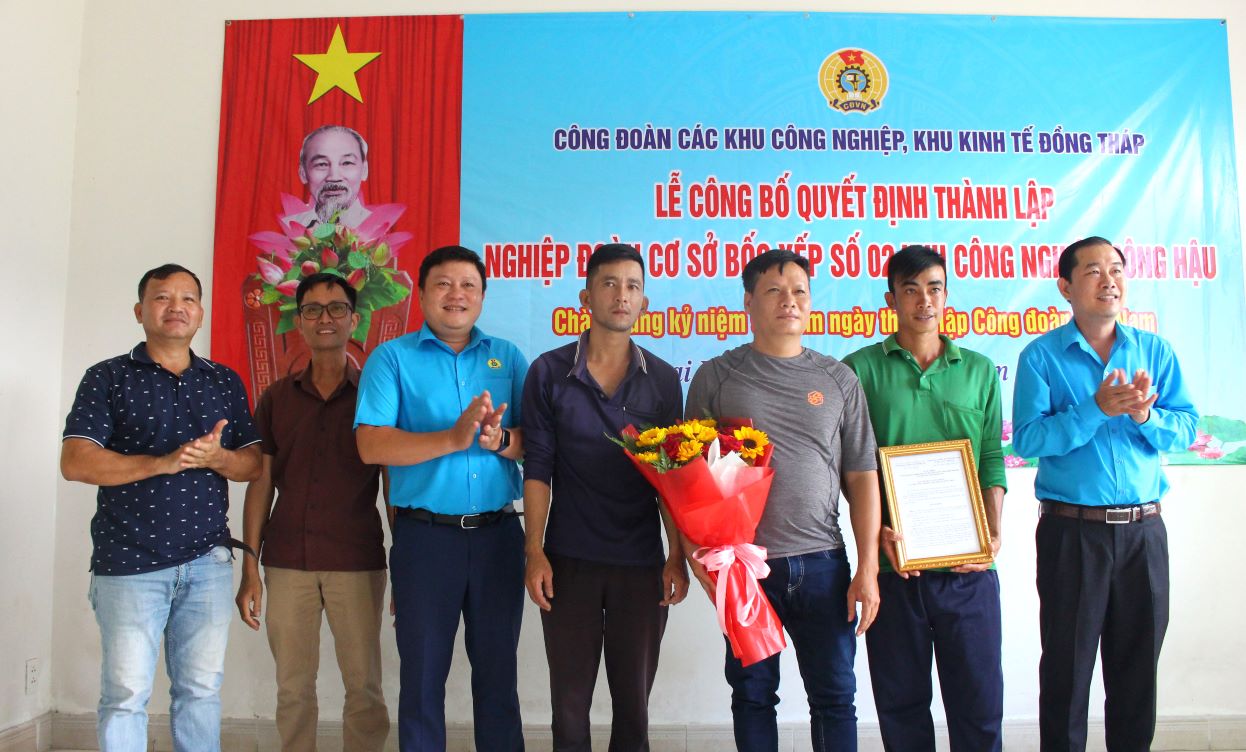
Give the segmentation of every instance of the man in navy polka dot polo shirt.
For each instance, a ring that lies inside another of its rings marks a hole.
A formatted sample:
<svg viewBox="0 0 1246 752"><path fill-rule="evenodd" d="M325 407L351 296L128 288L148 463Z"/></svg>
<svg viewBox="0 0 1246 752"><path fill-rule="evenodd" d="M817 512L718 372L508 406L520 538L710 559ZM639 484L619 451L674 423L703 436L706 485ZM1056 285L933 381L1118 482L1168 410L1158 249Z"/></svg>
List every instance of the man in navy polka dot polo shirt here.
<svg viewBox="0 0 1246 752"><path fill-rule="evenodd" d="M234 371L193 354L189 344L202 323L201 284L192 271L169 263L143 275L134 312L147 338L128 353L92 366L82 379L64 431L60 468L65 479L99 486L96 511L91 524L93 547L90 598L101 631L103 660L97 730L102 752L127 752L147 749L147 706L163 635L170 683L172 740L176 752L212 752L220 749L220 689L232 604L232 560L227 520L228 480L252 481L260 470L260 447L241 380Z"/></svg>

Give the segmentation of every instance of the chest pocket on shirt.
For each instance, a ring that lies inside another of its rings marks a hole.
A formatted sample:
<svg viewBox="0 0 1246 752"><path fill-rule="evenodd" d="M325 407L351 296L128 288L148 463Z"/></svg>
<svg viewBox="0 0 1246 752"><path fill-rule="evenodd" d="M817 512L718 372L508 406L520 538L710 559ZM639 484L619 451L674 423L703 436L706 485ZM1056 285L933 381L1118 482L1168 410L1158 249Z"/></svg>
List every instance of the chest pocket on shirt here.
<svg viewBox="0 0 1246 752"><path fill-rule="evenodd" d="M942 409L939 413L939 418L943 425L944 434L948 437L957 439L964 438L976 439L980 437L985 411L960 405L946 401L942 401Z"/></svg>
<svg viewBox="0 0 1246 752"><path fill-rule="evenodd" d="M635 426L639 430L644 430L651 427L655 427L659 426L660 414L655 411L637 409L630 405L625 405L623 413L624 424L630 424Z"/></svg>

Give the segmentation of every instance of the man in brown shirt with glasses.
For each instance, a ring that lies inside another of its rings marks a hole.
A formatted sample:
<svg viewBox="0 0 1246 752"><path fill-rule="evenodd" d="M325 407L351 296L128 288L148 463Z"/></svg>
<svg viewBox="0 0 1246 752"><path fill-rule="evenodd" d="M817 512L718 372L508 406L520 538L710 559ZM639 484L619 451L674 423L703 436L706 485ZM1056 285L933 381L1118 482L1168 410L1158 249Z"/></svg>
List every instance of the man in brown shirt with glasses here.
<svg viewBox="0 0 1246 752"><path fill-rule="evenodd" d="M262 552L265 575L262 585L256 556L244 556L242 579L236 601L243 622L258 631L265 583L268 589L267 636L276 663L278 692L276 721L284 752L315 752L318 708L316 686L322 611L327 613L345 689L343 717L343 750L380 752L388 736L389 720L381 686L380 628L386 581L383 534L376 501L382 468L361 462L353 432L359 370L346 357L346 345L360 317L354 310L356 291L341 277L320 272L302 279L296 294L299 330L311 352L311 364L301 373L278 380L261 396L254 419L262 439L263 463L261 477L248 485L244 510L244 541L254 552Z"/></svg>

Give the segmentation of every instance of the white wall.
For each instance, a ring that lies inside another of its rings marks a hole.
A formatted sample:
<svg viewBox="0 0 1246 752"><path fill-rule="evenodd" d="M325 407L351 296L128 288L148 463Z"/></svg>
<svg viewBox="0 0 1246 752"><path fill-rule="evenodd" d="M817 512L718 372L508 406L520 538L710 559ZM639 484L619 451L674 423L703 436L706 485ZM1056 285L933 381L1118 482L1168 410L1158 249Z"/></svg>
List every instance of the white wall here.
<svg viewBox="0 0 1246 752"><path fill-rule="evenodd" d="M58 494L56 463L62 407L60 384L67 290L63 282L69 260L71 192L78 74L84 2L63 2L57 15L32 2L0 3L7 30L5 72L0 78L2 164L4 281L0 286L0 319L7 321L5 353L0 359L0 546L5 564L0 570L0 730L37 717L52 707L51 671L54 576L54 533ZM25 695L25 661L37 657L43 666L37 692Z"/></svg>
<svg viewBox="0 0 1246 752"><path fill-rule="evenodd" d="M223 0L213 3L159 0L86 5L75 147L68 148L73 103L39 102L46 115L21 174L28 181L52 157L62 177L41 205L9 216L39 217L59 244L40 236L42 268L16 298L7 295L0 305L18 331L31 309L51 312L40 331L55 333L47 343L25 334L20 341L36 353L36 376L24 368L20 379L7 364L1 387L7 427L38 425L34 436L0 438L8 472L0 545L29 555L7 559L0 613L23 615L0 622L0 727L38 711L10 701L20 648L46 654L47 593L52 591L55 621L51 652L55 657L53 707L67 713L90 712L97 699L98 636L85 599L93 489L56 482L56 433L82 371L93 362L129 348L142 334L129 315L135 280L144 269L173 258L200 272L209 286L224 19L235 18L584 9L588 4L547 0L514 5L499 1L407 3L363 0L350 4L285 0ZM1245 607L1238 596L1236 507L1246 486L1246 468L1174 469L1172 494L1165 500L1173 563L1172 623L1161 667L1161 715L1246 714L1246 696L1237 684L1246 669ZM1005 613L1006 716L1019 719L1036 717L1038 640L1034 580L1032 471L1011 472L1000 565ZM712 611L702 594L673 610L651 711L653 723L729 723L728 693L721 674L721 644L713 635ZM1152 0L1102 0L1093 10L1099 16L1227 17L1239 149L1246 146L1246 7L1232 0L1188 0L1178 5ZM223 700L226 717L271 717L275 701L270 658L263 637L236 625L231 638ZM548 689L538 620L532 608L526 614L521 650L521 698L527 722L544 723L549 715ZM985 3L979 0L943 0L938 12L1085 15L1085 3L1069 0ZM925 2L809 0L791 10L930 12L934 6ZM790 650L785 659L781 721L799 724L808 718ZM744 9L758 2L674 2L594 3L593 10ZM461 651L448 691L447 715L451 722L471 720L468 675ZM339 719L342 693L335 683L331 649L326 640L322 661L322 718ZM392 630L386 627L386 692L394 711L398 689ZM45 46L74 58L76 34L58 26ZM858 662L860 717L873 719L863 654ZM73 157L72 215L66 208L63 176ZM56 588L46 580L48 551L55 550ZM60 305L66 300L62 364L56 336L61 330ZM54 94L72 87L72 76L54 77ZM16 34L13 38L33 50L45 45ZM600 702L593 720L604 721L609 713ZM64 250L65 218L70 216L68 253ZM152 710L167 707L160 688ZM234 525L237 529L241 495L235 494ZM1238 154L1238 176L1246 175L1246 161ZM205 332L195 348L209 349Z"/></svg>

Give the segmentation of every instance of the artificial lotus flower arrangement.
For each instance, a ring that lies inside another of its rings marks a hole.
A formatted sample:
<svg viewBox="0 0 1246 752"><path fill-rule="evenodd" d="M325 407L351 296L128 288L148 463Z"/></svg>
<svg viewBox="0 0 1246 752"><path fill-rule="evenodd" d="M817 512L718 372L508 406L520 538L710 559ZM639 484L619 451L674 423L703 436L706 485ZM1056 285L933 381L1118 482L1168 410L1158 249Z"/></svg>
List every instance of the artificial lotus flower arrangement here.
<svg viewBox="0 0 1246 752"><path fill-rule="evenodd" d="M257 257L258 278L261 283L260 303L266 305L276 304L281 314L275 334L283 334L296 329L297 308L295 294L300 280L312 274L323 272L340 276L357 290L356 310L360 315L360 323L351 336L362 344L367 338L373 312L401 301L411 294L411 289L395 276L400 273L396 266L396 250L413 236L406 232L390 233L390 228L407 208L400 204L368 206L371 215L355 228L333 222L322 222L308 228L297 222L279 217L283 232L267 231L255 233L248 238L265 253ZM306 210L309 205L294 196L282 194L283 214L288 217Z"/></svg>

